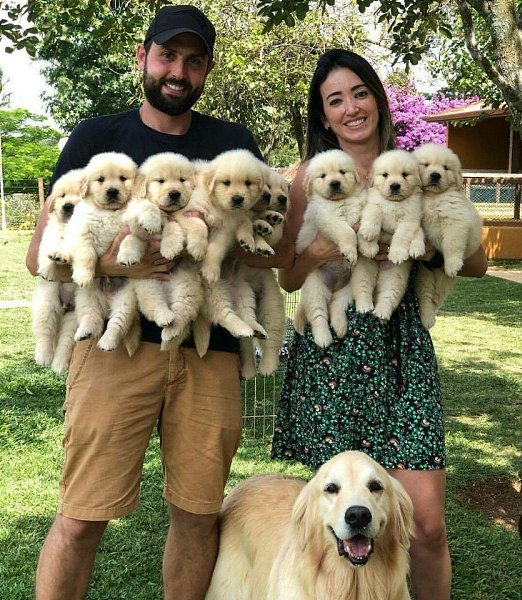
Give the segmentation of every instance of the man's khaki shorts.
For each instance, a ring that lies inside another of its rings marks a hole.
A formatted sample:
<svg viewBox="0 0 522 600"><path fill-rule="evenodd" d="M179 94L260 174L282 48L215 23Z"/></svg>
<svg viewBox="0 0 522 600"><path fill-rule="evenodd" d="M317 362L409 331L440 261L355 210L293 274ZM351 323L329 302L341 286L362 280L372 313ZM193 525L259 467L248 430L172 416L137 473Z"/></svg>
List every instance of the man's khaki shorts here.
<svg viewBox="0 0 522 600"><path fill-rule="evenodd" d="M192 348L182 348L174 352L161 351L159 344L143 342L131 359L123 347L108 353L99 350L92 339L76 344L69 371L65 404L64 467L58 512L68 517L82 520L105 521L128 514L137 507L144 457L153 430L157 425L160 437L165 481L164 494L167 501L188 512L199 514L212 514L219 511L231 463L240 441L242 420L241 414L239 357L235 353L210 351L202 360Z"/></svg>

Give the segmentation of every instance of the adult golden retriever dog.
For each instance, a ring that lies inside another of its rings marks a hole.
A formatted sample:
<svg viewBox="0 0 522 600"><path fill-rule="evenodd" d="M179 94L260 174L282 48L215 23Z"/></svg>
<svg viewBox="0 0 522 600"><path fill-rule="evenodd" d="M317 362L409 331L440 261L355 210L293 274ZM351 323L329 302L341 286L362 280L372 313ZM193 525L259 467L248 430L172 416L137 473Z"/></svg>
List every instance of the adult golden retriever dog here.
<svg viewBox="0 0 522 600"><path fill-rule="evenodd" d="M269 475L254 477L237 486L225 499L220 518L221 532L219 554L206 600L406 600L410 598L406 581L408 569L408 549L413 530L412 503L401 484L390 476L381 466L364 453L351 451L338 454L323 465L310 482L281 475Z"/></svg>

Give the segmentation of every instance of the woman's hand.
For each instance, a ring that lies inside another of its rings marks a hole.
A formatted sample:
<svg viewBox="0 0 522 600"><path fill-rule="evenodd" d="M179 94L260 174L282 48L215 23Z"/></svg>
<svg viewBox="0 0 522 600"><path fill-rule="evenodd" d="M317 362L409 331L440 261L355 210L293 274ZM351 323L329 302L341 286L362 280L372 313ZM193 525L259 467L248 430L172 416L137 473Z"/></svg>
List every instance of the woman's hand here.
<svg viewBox="0 0 522 600"><path fill-rule="evenodd" d="M307 255L314 263L318 267L332 260L346 260L340 252L336 244L326 238L320 233L318 233L315 238L305 250Z"/></svg>
<svg viewBox="0 0 522 600"><path fill-rule="evenodd" d="M160 253L160 240L149 240L146 247L145 253L140 262L131 266L123 266L117 262L117 256L120 245L122 241L131 231L127 228L123 228L114 239L112 244L108 251L99 258L96 271L96 276L104 276L113 277L120 276L141 279L156 279L165 281L169 279L169 274L179 261L181 257L171 260L164 258Z"/></svg>

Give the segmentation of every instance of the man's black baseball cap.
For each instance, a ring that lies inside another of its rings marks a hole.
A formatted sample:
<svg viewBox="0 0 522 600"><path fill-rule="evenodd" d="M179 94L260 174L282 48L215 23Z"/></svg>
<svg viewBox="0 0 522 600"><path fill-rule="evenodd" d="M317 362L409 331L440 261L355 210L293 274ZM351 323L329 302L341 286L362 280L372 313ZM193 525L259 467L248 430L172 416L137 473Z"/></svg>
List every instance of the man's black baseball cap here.
<svg viewBox="0 0 522 600"><path fill-rule="evenodd" d="M201 11L192 5L163 6L157 13L151 22L146 34L144 44L152 40L159 45L163 44L175 36L182 33L192 33L198 36L202 41L207 49L210 61L213 57L213 50L216 34L215 28L208 18Z"/></svg>

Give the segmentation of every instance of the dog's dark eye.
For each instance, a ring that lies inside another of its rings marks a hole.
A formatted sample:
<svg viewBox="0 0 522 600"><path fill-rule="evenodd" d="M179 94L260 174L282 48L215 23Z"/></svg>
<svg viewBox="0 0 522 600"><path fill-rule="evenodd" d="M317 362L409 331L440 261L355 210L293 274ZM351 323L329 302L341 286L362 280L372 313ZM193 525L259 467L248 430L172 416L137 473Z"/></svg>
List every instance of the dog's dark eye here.
<svg viewBox="0 0 522 600"><path fill-rule="evenodd" d="M231 183L230 180L225 180L224 179L223 184L228 187L228 185L229 187Z"/></svg>
<svg viewBox="0 0 522 600"><path fill-rule="evenodd" d="M165 181L165 179L161 178L160 177L157 181L158 183L163 184Z"/></svg>
<svg viewBox="0 0 522 600"><path fill-rule="evenodd" d="M379 481L375 480L369 482L368 487L368 489L373 493L382 491L384 489L382 485Z"/></svg>
<svg viewBox="0 0 522 600"><path fill-rule="evenodd" d="M382 173L382 177L386 179L388 177L388 173L387 172L383 172L385 173Z"/></svg>
<svg viewBox="0 0 522 600"><path fill-rule="evenodd" d="M103 183L105 180L106 179L102 176L100 176L97 181L100 183Z"/></svg>
<svg viewBox="0 0 522 600"><path fill-rule="evenodd" d="M187 180L186 179L182 177L180 177L180 182L183 183Z"/></svg>
<svg viewBox="0 0 522 600"><path fill-rule="evenodd" d="M127 179L127 177L126 177L122 175L121 177L120 175L120 180L121 182L125 182Z"/></svg>
<svg viewBox="0 0 522 600"><path fill-rule="evenodd" d="M448 171L449 169L450 168L446 165L443 166L445 167L443 167L445 171Z"/></svg>
<svg viewBox="0 0 522 600"><path fill-rule="evenodd" d="M346 170L341 169L339 172L343 175L346 174Z"/></svg>
<svg viewBox="0 0 522 600"><path fill-rule="evenodd" d="M324 179L326 177L326 173L322 173L320 176L320 178Z"/></svg>
<svg viewBox="0 0 522 600"><path fill-rule="evenodd" d="M407 178L409 174L410 173L405 172L401 172L403 173L401 174L403 178Z"/></svg>
<svg viewBox="0 0 522 600"><path fill-rule="evenodd" d="M250 180L246 180L245 183L246 186L249 187L253 184L252 183Z"/></svg>
<svg viewBox="0 0 522 600"><path fill-rule="evenodd" d="M337 494L339 491L339 487L337 484L331 483L326 486L325 491L330 494Z"/></svg>

